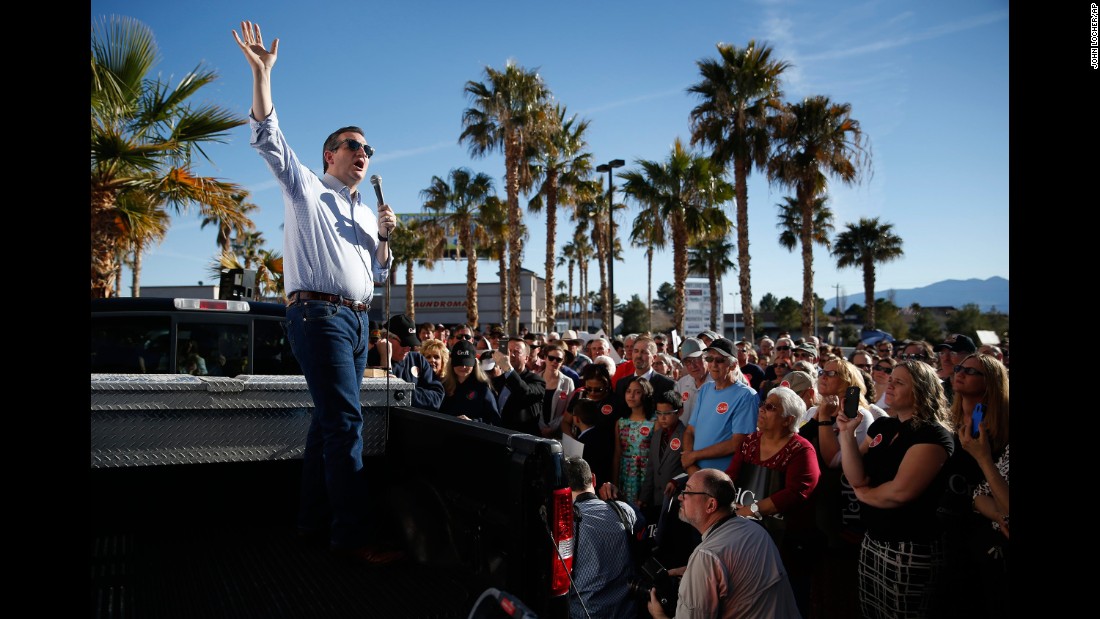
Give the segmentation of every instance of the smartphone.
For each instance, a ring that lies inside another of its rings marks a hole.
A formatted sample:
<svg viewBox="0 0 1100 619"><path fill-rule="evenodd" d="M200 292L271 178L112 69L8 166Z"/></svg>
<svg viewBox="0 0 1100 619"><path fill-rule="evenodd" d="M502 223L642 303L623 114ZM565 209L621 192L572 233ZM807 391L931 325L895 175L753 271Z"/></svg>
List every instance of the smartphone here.
<svg viewBox="0 0 1100 619"><path fill-rule="evenodd" d="M859 413L859 401L861 390L858 386L852 386L846 390L844 398L844 414L851 419L855 418Z"/></svg>
<svg viewBox="0 0 1100 619"><path fill-rule="evenodd" d="M978 403L975 407L972 413L971 436L976 439L980 437L980 429L979 427L984 417L984 407L982 403Z"/></svg>

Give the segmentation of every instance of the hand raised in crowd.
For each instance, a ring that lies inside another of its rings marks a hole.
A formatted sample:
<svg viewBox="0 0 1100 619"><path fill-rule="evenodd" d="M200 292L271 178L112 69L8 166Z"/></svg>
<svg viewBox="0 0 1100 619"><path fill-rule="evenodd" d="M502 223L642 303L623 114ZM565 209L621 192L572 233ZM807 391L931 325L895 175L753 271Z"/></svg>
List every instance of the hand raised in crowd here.
<svg viewBox="0 0 1100 619"><path fill-rule="evenodd" d="M260 26L249 21L242 21L241 26L243 38L236 31L232 31L235 39L249 63L255 69L264 69L270 71L277 59L279 39L275 37L269 50L264 47Z"/></svg>
<svg viewBox="0 0 1100 619"><path fill-rule="evenodd" d="M511 370L512 366L508 355L503 353L498 350L493 352L493 358L496 364L501 370L505 374Z"/></svg>
<svg viewBox="0 0 1100 619"><path fill-rule="evenodd" d="M823 395L817 410L817 419L820 421L826 421L837 414L840 404L840 397L837 395Z"/></svg>
<svg viewBox="0 0 1100 619"><path fill-rule="evenodd" d="M604 482L597 491L598 497L604 500L616 500L620 498L619 489L613 484L609 482Z"/></svg>
<svg viewBox="0 0 1100 619"><path fill-rule="evenodd" d="M977 461L981 462L983 459L992 460L992 450L985 432L984 423L979 424L979 435L976 439L972 437L972 420L968 418L964 427L959 434L960 442L963 448Z"/></svg>

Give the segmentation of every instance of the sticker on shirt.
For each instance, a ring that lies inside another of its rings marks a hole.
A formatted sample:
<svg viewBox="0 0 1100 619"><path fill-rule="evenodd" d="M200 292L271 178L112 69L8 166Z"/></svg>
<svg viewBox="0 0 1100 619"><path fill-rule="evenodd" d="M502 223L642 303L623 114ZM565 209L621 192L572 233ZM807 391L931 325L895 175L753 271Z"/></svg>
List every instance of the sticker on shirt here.
<svg viewBox="0 0 1100 619"><path fill-rule="evenodd" d="M419 368L415 365L410 368L410 372L414 378L418 378L419 376Z"/></svg>
<svg viewBox="0 0 1100 619"><path fill-rule="evenodd" d="M564 400L570 395L563 390L559 394L559 399Z"/></svg>
<svg viewBox="0 0 1100 619"><path fill-rule="evenodd" d="M678 451L681 446L681 440L678 438L673 438L669 444L670 449L674 451Z"/></svg>
<svg viewBox="0 0 1100 619"><path fill-rule="evenodd" d="M641 427L639 431L640 433L643 437L647 437L650 435L651 429L648 425L646 425Z"/></svg>
<svg viewBox="0 0 1100 619"><path fill-rule="evenodd" d="M682 401L685 402L689 399L690 395L690 391L684 391L682 394Z"/></svg>
<svg viewBox="0 0 1100 619"><path fill-rule="evenodd" d="M466 397L467 399L472 401L475 397L476 394L473 392L469 392Z"/></svg>
<svg viewBox="0 0 1100 619"><path fill-rule="evenodd" d="M609 404L605 404L600 409L602 414L606 416L611 414L613 409L611 405Z"/></svg>
<svg viewBox="0 0 1100 619"><path fill-rule="evenodd" d="M883 440L883 435L881 434L877 434L873 439L871 443L870 442L870 447L874 447L880 444Z"/></svg>
<svg viewBox="0 0 1100 619"><path fill-rule="evenodd" d="M723 401L718 403L715 409L717 414L724 414L728 411L729 407L728 403Z"/></svg>

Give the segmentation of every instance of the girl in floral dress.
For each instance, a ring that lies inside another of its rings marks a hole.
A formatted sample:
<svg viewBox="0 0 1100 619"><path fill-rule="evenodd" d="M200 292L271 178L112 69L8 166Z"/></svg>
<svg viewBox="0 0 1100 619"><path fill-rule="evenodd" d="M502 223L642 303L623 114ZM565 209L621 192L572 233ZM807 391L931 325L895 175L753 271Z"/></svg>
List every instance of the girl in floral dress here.
<svg viewBox="0 0 1100 619"><path fill-rule="evenodd" d="M629 417L620 419L616 422L616 431L615 456L613 460L613 477L623 500L635 505L639 505L639 496L649 455L651 438L654 432L654 407L653 387L646 378L637 378L629 384L625 392L625 401L631 412Z"/></svg>

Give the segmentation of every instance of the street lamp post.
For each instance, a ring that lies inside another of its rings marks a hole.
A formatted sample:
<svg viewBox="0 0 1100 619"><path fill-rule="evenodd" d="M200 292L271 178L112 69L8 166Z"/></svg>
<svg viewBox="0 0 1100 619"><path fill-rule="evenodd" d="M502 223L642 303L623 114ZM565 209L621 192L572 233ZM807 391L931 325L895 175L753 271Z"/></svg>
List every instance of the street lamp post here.
<svg viewBox="0 0 1100 619"><path fill-rule="evenodd" d="M608 310L609 324L604 327L609 338L613 338L614 322L614 298L613 259L614 235L613 208L613 170L625 165L625 161L621 159L614 159L607 163L598 165L596 169L600 173L607 172L609 180L608 195L609 220L608 243Z"/></svg>

